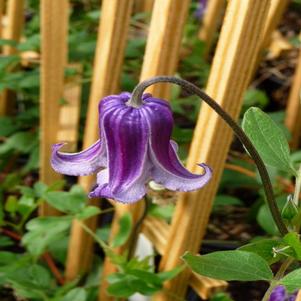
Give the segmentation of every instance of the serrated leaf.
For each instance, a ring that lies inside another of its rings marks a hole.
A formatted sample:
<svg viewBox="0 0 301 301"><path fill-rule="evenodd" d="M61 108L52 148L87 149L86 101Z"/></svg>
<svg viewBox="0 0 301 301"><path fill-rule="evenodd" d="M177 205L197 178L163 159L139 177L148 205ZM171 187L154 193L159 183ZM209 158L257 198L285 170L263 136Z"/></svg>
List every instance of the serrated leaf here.
<svg viewBox="0 0 301 301"><path fill-rule="evenodd" d="M29 252L34 256L38 256L42 254L46 250L48 245L54 242L60 238L60 237L64 237L71 224L72 218L71 216L62 216L58 217L40 217L33 219L25 225L28 231L22 238L22 243L26 246Z"/></svg>
<svg viewBox="0 0 301 301"><path fill-rule="evenodd" d="M267 114L263 112L258 108L252 107L246 112L244 116L242 125L243 129L255 146L257 150L266 164L287 172L291 172L293 174L297 174L290 160L290 152L288 143L286 138L283 132Z"/></svg>
<svg viewBox="0 0 301 301"><path fill-rule="evenodd" d="M118 247L124 244L128 239L130 235L132 227L132 218L131 214L127 212L120 218L119 223L119 230L114 239L112 243L112 247Z"/></svg>
<svg viewBox="0 0 301 301"><path fill-rule="evenodd" d="M233 251L225 251L215 252L200 256L191 255L188 251L183 257L183 259L190 268L195 272L201 275L218 279L229 281L233 280L242 281L249 281L264 280L268 281L273 278L273 274L267 262L260 256L254 253L237 250Z"/></svg>

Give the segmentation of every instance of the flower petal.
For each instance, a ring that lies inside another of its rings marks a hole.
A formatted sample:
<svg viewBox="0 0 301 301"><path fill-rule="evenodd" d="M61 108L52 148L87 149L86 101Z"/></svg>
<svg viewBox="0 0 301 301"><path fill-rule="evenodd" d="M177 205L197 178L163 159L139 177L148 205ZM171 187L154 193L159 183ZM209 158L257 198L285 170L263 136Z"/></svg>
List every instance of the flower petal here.
<svg viewBox="0 0 301 301"><path fill-rule="evenodd" d="M98 171L100 167L106 166L106 151L105 147L102 142L99 140L87 149L77 153L70 153L60 152L59 149L65 144L63 143L53 145L52 150L51 164L53 168L56 172L68 175L79 176L88 175Z"/></svg>
<svg viewBox="0 0 301 301"><path fill-rule="evenodd" d="M105 172L99 173L98 186L90 194L91 197L103 197L112 198L125 203L129 203L137 201L145 194L146 190L145 184L150 176L149 168L146 167L147 163L147 152L149 131L146 123L141 115L140 110L129 106L125 105L125 99L120 99L120 107L116 106L113 111L107 112L106 108L109 109L104 102L99 108L103 113L101 122L102 128L102 133L106 139L107 143L108 165L108 177L106 180L100 179L101 175L105 177Z"/></svg>
<svg viewBox="0 0 301 301"><path fill-rule="evenodd" d="M170 140L173 126L173 122L172 113L167 103L161 100L152 98L146 99L147 105L143 107L143 111L151 132L150 135L149 150L149 154L151 161L154 166L152 170L152 178L157 182L164 185L168 189L172 190L189 191L201 188L210 180L212 173L211 169L206 164L200 164L200 166L204 168L204 174L198 175L190 173L181 163L177 155L177 144L173 141Z"/></svg>
<svg viewBox="0 0 301 301"><path fill-rule="evenodd" d="M174 145L170 143L169 150L168 154L161 152L160 157L166 156L164 160L159 161L156 155L153 150L150 151L151 155L151 159L156 168L152 169L152 178L157 182L163 185L167 188L171 190L188 191L195 190L200 188L207 184L210 179L212 175L212 171L209 166L203 163L198 165L204 169L204 173L201 175L197 175L189 172L181 163L178 157L174 148Z"/></svg>

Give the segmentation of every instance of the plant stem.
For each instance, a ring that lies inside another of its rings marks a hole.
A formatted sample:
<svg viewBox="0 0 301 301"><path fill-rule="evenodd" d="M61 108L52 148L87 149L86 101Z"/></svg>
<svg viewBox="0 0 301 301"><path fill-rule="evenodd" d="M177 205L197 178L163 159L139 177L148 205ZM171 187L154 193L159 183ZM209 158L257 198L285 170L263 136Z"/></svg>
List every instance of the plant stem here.
<svg viewBox="0 0 301 301"><path fill-rule="evenodd" d="M110 248L110 247L94 233L85 223L79 220L77 220L80 225L88 234L92 236L95 241L102 247L105 252L111 249Z"/></svg>
<svg viewBox="0 0 301 301"><path fill-rule="evenodd" d="M299 204L299 200L301 184L301 166L300 164L297 174L295 184L295 189L293 199L293 201L298 208Z"/></svg>
<svg viewBox="0 0 301 301"><path fill-rule="evenodd" d="M262 301L268 301L271 294L274 289L278 284L278 282L283 276L288 267L291 265L294 260L295 259L289 258L287 258L282 264L279 269L274 278L274 280L272 280L270 285L268 289L263 297Z"/></svg>
<svg viewBox="0 0 301 301"><path fill-rule="evenodd" d="M166 76L158 76L142 82L135 87L131 98L127 104L136 108L142 105L142 95L144 90L148 87L156 83L163 82L169 82L180 86L189 92L197 95L209 105L231 128L252 157L258 169L263 185L268 205L274 220L282 236L288 233L288 230L281 217L279 209L275 200L271 181L264 163L262 159L253 144L242 129L230 115L213 99L196 86L188 81L174 77Z"/></svg>
<svg viewBox="0 0 301 301"><path fill-rule="evenodd" d="M139 232L141 226L146 216L147 216L148 210L151 204L151 199L149 199L146 195L144 198L144 208L143 212L141 216L135 225L135 226L132 232L131 236L129 240L129 244L128 259L129 260L133 257L136 245Z"/></svg>

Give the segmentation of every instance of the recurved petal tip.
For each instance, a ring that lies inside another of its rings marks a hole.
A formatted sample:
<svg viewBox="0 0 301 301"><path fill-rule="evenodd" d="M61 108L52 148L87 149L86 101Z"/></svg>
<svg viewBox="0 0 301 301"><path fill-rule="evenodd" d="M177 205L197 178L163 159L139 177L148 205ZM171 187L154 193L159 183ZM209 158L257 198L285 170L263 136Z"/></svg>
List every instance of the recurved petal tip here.
<svg viewBox="0 0 301 301"><path fill-rule="evenodd" d="M106 158L105 157L105 149L101 143L99 139L97 142L87 149L77 153L70 153L60 152L59 149L66 143L60 143L52 145L51 165L54 170L59 173L67 175L79 176L88 175L93 173L97 171L100 167L104 166Z"/></svg>

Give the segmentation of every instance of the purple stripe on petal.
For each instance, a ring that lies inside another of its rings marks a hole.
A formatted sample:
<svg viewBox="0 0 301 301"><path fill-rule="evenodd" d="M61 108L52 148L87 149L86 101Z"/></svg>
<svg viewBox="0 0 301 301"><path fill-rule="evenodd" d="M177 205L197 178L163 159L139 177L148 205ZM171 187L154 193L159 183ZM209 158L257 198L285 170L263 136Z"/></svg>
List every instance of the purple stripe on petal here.
<svg viewBox="0 0 301 301"><path fill-rule="evenodd" d="M106 166L106 152L105 147L102 142L99 140L87 149L77 153L70 153L60 152L59 149L65 144L63 143L53 145L52 149L51 164L54 170L57 172L68 175L79 176L88 175L96 172L102 167Z"/></svg>
<svg viewBox="0 0 301 301"><path fill-rule="evenodd" d="M107 184L97 187L89 196L99 196L111 198L128 203L137 201L145 194L146 190L145 183L149 178L149 173L145 167L146 163L148 140L148 127L141 115L140 110L126 105L121 105L119 108L109 113L105 109L102 120L103 132L106 138L107 143L108 161L109 179ZM101 110L106 107L104 105Z"/></svg>
<svg viewBox="0 0 301 301"><path fill-rule="evenodd" d="M170 141L173 124L173 120L171 111L167 103L157 99L150 99L149 105L143 107L143 112L151 130L149 145L149 153L151 161L154 166L151 176L157 182L172 190L191 191L202 187L210 180L212 173L210 168L204 164L199 165L204 168L204 174L198 175L190 173L181 163L176 153L177 149L177 145L174 141Z"/></svg>

